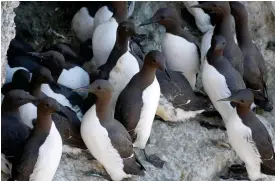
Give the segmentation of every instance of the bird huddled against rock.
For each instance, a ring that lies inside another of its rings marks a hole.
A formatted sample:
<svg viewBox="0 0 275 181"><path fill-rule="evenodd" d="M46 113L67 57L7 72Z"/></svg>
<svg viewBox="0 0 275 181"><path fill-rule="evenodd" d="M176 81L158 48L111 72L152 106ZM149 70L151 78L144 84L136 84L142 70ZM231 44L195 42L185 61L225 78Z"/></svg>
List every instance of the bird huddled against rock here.
<svg viewBox="0 0 275 181"><path fill-rule="evenodd" d="M150 141L151 132L155 132L154 121L160 120L172 127L194 118L221 117L220 126L200 121L200 125L209 129L220 128L227 133L229 143L245 165L231 165L230 170L236 174L232 176L221 176L221 178L248 179L255 181L270 175L275 176L275 154L271 137L265 126L258 118L254 111L256 107L271 113L273 107L267 84L267 69L263 53L259 50L252 38L248 23L249 13L241 2L183 2L193 20L194 24L202 34L202 39L183 25L184 19L175 7L161 7L139 24L131 17L136 6L134 1L112 1L110 2L80 2L70 18L69 28L77 42L61 41L54 41L44 44L41 49L30 45L20 33L11 42L7 53L6 80L2 88L1 140L2 172L10 175L10 180L18 180L49 181L53 180L61 159L62 152L67 153L64 146L82 151L86 150L105 168L106 174L91 170L86 171L87 175L99 176L107 180L119 181L136 176L150 175L151 169L147 169L148 163L159 169L165 168L165 164L170 164L166 156L160 153L148 155L145 150L149 145L158 146ZM149 33L139 34L140 30L151 24L158 24L164 26L165 32L160 46L144 51L144 44L149 37ZM203 90L198 90L198 75L201 75ZM232 30L232 23L235 23L236 35ZM245 170L245 175L239 172ZM143 157L138 154L141 150ZM235 21L230 20L232 15Z"/></svg>

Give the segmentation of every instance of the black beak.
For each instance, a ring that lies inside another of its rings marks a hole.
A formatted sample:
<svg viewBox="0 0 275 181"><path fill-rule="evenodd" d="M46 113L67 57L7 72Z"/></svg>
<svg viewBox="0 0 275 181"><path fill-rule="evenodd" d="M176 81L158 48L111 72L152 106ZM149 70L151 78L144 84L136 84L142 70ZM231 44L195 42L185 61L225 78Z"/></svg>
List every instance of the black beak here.
<svg viewBox="0 0 275 181"><path fill-rule="evenodd" d="M156 19L156 18L153 17L149 19L140 24L139 27L151 24L158 22Z"/></svg>
<svg viewBox="0 0 275 181"><path fill-rule="evenodd" d="M237 103L237 104L241 102L239 100L235 100L232 95L231 97L230 95L230 97L218 100L216 101L227 101L235 103Z"/></svg>
<svg viewBox="0 0 275 181"><path fill-rule="evenodd" d="M56 113L60 115L61 116L65 117L65 118L69 119L69 116L66 114L65 107L57 105L56 109Z"/></svg>

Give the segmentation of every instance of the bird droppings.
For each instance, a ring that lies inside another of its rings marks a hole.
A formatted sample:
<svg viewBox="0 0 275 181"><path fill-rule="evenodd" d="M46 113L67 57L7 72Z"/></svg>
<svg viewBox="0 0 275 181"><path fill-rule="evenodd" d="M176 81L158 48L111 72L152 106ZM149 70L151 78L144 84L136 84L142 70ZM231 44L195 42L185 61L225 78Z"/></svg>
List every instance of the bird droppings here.
<svg viewBox="0 0 275 181"><path fill-rule="evenodd" d="M226 132L221 130L209 130L200 126L199 121L203 120L216 123L221 125L221 119L216 120L199 116L174 127L171 127L164 122L154 121L150 141L146 148L146 152L157 154L162 159L166 161L162 169L157 168L145 161L141 152L136 150L137 155L141 160L147 170L146 176L142 177L135 176L130 180L137 181L175 181L179 180L194 181L203 181L210 180L221 181L219 177L227 167L235 163L242 163L235 152L226 145L227 141ZM52 44L59 42L66 42L71 44L75 48L80 45L70 30L71 21L73 16L79 8L72 2L63 2L72 4L63 6L61 2L21 2L20 6L15 9L16 16L15 19L17 33L21 31L20 35L38 51L45 45ZM275 19L270 8L270 2L258 2L244 2L248 9L249 17L249 25L253 39L265 58L268 71L268 84L270 96L275 104L275 52L273 48L275 33ZM99 174L106 174L104 168L85 151L65 149L59 166L53 181L103 181L103 178L92 175L88 175L89 171L96 170ZM136 2L136 6L132 18L136 25L150 17L161 7L175 4L170 2ZM144 33L148 34L148 39L142 43L145 52L155 49L160 49L160 43L165 30L158 25L152 25L137 29L139 33ZM265 124L275 144L275 108L271 113L263 112L259 112L261 121ZM184 119L184 113L177 115ZM269 177L269 180L274 181L275 177ZM2 181L6 177L2 172ZM220 144L219 145L213 144L213 140ZM182 7L182 3L174 3ZM166 115L167 119L171 119L170 115ZM164 110L159 110L162 114Z"/></svg>

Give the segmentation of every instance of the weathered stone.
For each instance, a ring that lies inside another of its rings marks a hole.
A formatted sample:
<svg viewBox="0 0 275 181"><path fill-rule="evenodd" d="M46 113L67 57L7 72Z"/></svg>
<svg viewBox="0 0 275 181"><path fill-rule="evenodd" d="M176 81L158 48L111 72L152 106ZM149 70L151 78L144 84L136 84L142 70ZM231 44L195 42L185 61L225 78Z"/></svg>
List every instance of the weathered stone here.
<svg viewBox="0 0 275 181"><path fill-rule="evenodd" d="M14 8L16 8L19 4L19 2L17 1L4 1L2 2L1 3L1 88L4 83L5 79L6 72L5 74L5 67L7 60L6 54L9 46L10 41L15 37L15 29L14 16L15 18Z"/></svg>
<svg viewBox="0 0 275 181"><path fill-rule="evenodd" d="M233 150L225 146L217 145L218 142L227 142L226 132L219 130L208 130L200 126L199 121L207 119L203 117L197 117L197 118L172 127L162 122L158 121L154 121L150 142L145 149L148 154L156 154L166 162L163 169L158 169L146 162L142 153L138 150L135 151L148 171L144 178L136 176L128 180L141 181L200 181L213 180L220 181L219 176L227 167L233 163L241 163L241 161ZM275 33L275 18L272 14L270 6L270 2L244 2L248 9L249 17L249 26L254 41L264 55L268 71L268 79L267 83L271 99L275 102L275 52L266 48L267 42L274 41ZM104 179L92 176L85 175L87 171L95 170L106 174L102 166L95 160L89 160L90 155L87 151L83 151L79 154L63 154L60 164L54 179L56 181L74 181L78 180L85 181L103 181ZM169 6L182 7L182 2L136 2L135 11L132 19L136 25L149 18L161 7ZM160 49L160 44L164 32L164 28L158 25L149 25L149 26L138 28L138 32L148 34L149 39L142 43L146 52L155 49ZM259 116L268 129L275 144L275 134L274 130L275 126L275 109L270 113L264 113L263 116ZM221 123L221 120L212 118L212 119L207 118L208 121L214 124ZM65 37L69 35L70 24L68 24L67 35L65 30L62 32ZM40 39L44 39L41 37L35 44L45 43ZM275 177L269 177L269 180L275 180ZM53 24L54 28L59 25ZM41 29L46 28L41 25ZM2 19L3 17L3 9L2 11ZM48 17L53 18L54 16Z"/></svg>

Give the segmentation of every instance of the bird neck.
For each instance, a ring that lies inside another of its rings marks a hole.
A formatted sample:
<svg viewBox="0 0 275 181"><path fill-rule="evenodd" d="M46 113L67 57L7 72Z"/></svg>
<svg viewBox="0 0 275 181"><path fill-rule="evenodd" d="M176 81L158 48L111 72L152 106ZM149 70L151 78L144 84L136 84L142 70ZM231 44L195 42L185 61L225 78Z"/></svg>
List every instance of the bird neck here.
<svg viewBox="0 0 275 181"><path fill-rule="evenodd" d="M238 115L243 116L247 115L251 110L250 111L250 107L242 106L237 106L237 111Z"/></svg>
<svg viewBox="0 0 275 181"><path fill-rule="evenodd" d="M128 35L124 35L120 33L119 33L117 37L115 46L120 50L123 50L124 54L126 52L128 48L128 44L130 37Z"/></svg>
<svg viewBox="0 0 275 181"><path fill-rule="evenodd" d="M30 94L34 96L35 97L39 97L39 96L41 92L41 87L42 83L39 81L37 79L34 75L30 83Z"/></svg>
<svg viewBox="0 0 275 181"><path fill-rule="evenodd" d="M38 108L38 114L36 122L34 128L34 132L36 132L40 134L43 133L49 133L52 125L52 122L51 113L50 113L47 111L43 109L42 110Z"/></svg>
<svg viewBox="0 0 275 181"><path fill-rule="evenodd" d="M144 64L140 72L140 74L142 77L142 81L146 81L145 82L146 85L150 85L154 80L155 79L156 69L155 67L151 67Z"/></svg>
<svg viewBox="0 0 275 181"><path fill-rule="evenodd" d="M217 23L214 29L214 34L217 35L223 35L227 41L231 40L234 41L233 35L231 31L231 15L228 13L225 13L217 15L219 16L217 22Z"/></svg>
<svg viewBox="0 0 275 181"><path fill-rule="evenodd" d="M252 40L252 39L249 32L248 27L248 21L242 20L244 21L235 21L235 25L236 35L238 42L238 43L241 47L243 45L247 45L251 44Z"/></svg>
<svg viewBox="0 0 275 181"><path fill-rule="evenodd" d="M110 108L111 98L111 96L107 96L109 97L99 98L97 98L96 103L96 113L99 120L103 121L110 120L112 117L112 112Z"/></svg>

